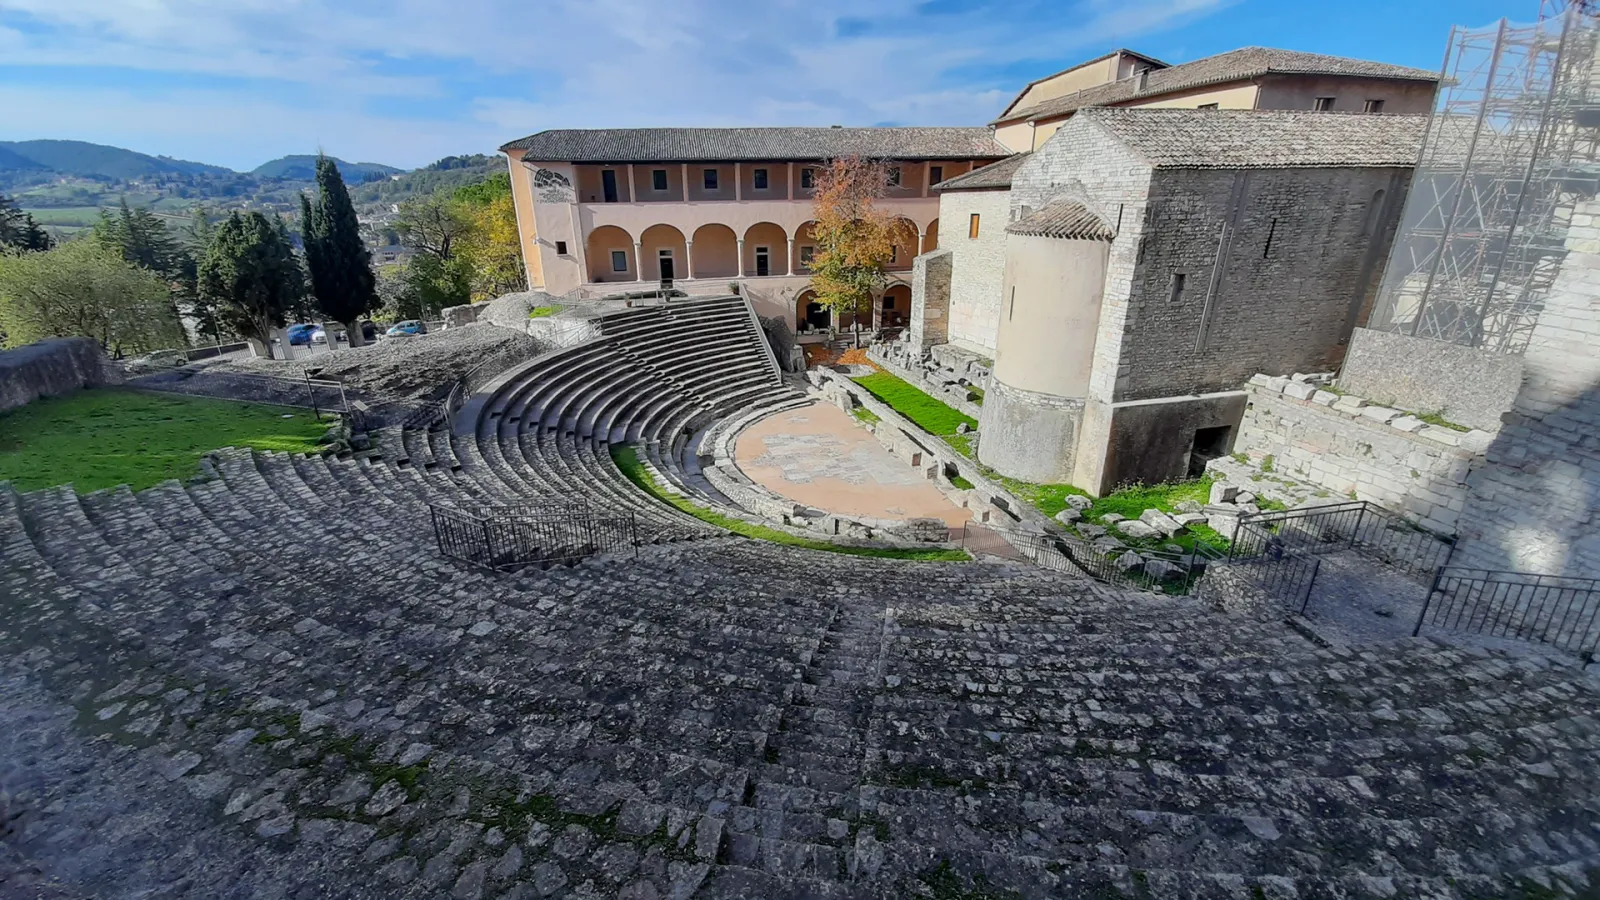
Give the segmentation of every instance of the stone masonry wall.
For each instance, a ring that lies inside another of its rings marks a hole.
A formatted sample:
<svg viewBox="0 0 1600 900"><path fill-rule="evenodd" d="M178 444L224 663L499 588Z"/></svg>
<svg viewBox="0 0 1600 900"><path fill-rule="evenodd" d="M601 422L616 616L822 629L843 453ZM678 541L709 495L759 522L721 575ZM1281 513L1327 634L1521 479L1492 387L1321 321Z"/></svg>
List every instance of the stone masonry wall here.
<svg viewBox="0 0 1600 900"><path fill-rule="evenodd" d="M1490 439L1485 432L1462 433L1424 423L1397 410L1369 405L1361 398L1338 396L1309 382L1257 375L1247 387L1249 402L1234 449L1259 462L1272 456L1272 470L1324 489L1329 495L1325 503L1351 498L1371 501L1404 515L1430 530L1443 535L1455 534L1466 502L1468 472Z"/></svg>
<svg viewBox="0 0 1600 900"><path fill-rule="evenodd" d="M1473 473L1469 481L1466 524L1457 554L1457 564L1594 578L1600 573L1600 397L1600 227L1600 200L1578 206L1566 239L1568 251L1523 359L1523 381L1511 411L1487 454L1488 464Z"/></svg>
<svg viewBox="0 0 1600 900"><path fill-rule="evenodd" d="M50 339L0 353L0 411L21 407L42 396L65 394L83 387L104 385L119 380L108 364L98 344L90 338L75 337Z"/></svg>
<svg viewBox="0 0 1600 900"><path fill-rule="evenodd" d="M947 250L936 250L918 256L914 259L911 280L912 295L909 328L909 340L917 352L925 351L934 345L947 343L952 273L952 252Z"/></svg>
<svg viewBox="0 0 1600 900"><path fill-rule="evenodd" d="M1009 192L1003 189L984 191L948 191L940 195L940 248L952 253L948 339L985 351L992 358L995 348L1002 302L1006 239L1005 228L1008 223L1010 205ZM977 238L969 237L970 216L979 215L979 233Z"/></svg>
<svg viewBox="0 0 1600 900"><path fill-rule="evenodd" d="M1384 331L1356 328L1339 378L1339 387L1384 404L1425 411L1436 411L1452 422L1491 431L1499 430L1502 414L1511 408L1521 384L1522 357Z"/></svg>
<svg viewBox="0 0 1600 900"><path fill-rule="evenodd" d="M1152 178L1138 273L1131 287L1129 324L1120 363L1131 371L1119 388L1116 400L1144 399L1177 394L1232 389L1258 371L1280 375L1334 370L1344 355L1346 341L1378 283L1407 175L1403 169L1178 170L1162 169ZM1173 288L1177 274L1185 279L1180 293Z"/></svg>

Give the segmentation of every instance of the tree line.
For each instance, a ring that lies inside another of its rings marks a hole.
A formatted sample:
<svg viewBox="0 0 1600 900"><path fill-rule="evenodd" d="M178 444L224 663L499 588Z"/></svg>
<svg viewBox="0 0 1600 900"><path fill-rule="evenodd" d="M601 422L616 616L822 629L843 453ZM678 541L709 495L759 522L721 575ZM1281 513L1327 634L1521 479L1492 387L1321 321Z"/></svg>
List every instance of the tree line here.
<svg viewBox="0 0 1600 900"><path fill-rule="evenodd" d="M501 172L475 184L440 190L403 202L393 224L403 246L413 254L403 265L385 272L379 287L387 305L394 309L399 318L433 318L444 308L488 299L527 288L508 173Z"/></svg>

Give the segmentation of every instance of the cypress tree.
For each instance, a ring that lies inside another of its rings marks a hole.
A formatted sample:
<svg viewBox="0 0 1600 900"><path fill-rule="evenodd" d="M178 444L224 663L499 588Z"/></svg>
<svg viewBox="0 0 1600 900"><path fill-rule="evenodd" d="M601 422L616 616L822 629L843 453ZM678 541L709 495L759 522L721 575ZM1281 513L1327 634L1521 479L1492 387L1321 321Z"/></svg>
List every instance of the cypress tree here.
<svg viewBox="0 0 1600 900"><path fill-rule="evenodd" d="M311 290L322 313L345 327L352 348L363 344L358 319L378 306L375 276L371 266L370 255L360 237L358 219L339 171L331 159L320 153L316 165L317 196L315 204L302 194L302 234Z"/></svg>

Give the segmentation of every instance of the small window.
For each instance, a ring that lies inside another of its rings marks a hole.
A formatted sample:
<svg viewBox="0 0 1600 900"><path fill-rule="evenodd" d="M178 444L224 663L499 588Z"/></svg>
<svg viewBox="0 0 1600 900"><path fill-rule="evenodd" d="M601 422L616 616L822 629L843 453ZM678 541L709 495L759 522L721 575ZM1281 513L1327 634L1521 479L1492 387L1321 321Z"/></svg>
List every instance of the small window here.
<svg viewBox="0 0 1600 900"><path fill-rule="evenodd" d="M1182 300L1185 287L1186 277L1185 273L1174 273L1171 278L1170 295L1171 302L1179 302Z"/></svg>
<svg viewBox="0 0 1600 900"><path fill-rule="evenodd" d="M668 178L666 169L654 169L652 172L652 186L654 191L666 191L668 188Z"/></svg>
<svg viewBox="0 0 1600 900"><path fill-rule="evenodd" d="M708 191L713 191L718 190L719 178L719 173L717 169L711 168L703 170L703 179L704 189Z"/></svg>
<svg viewBox="0 0 1600 900"><path fill-rule="evenodd" d="M979 236L980 228L980 214L974 213L969 215L969 239L975 239Z"/></svg>
<svg viewBox="0 0 1600 900"><path fill-rule="evenodd" d="M1214 102L1212 103L1201 104L1196 107L1199 110L1219 110L1219 104Z"/></svg>
<svg viewBox="0 0 1600 900"><path fill-rule="evenodd" d="M1372 114L1382 113L1384 105L1384 100L1380 99L1369 99L1365 101L1364 112Z"/></svg>
<svg viewBox="0 0 1600 900"><path fill-rule="evenodd" d="M802 189L810 189L814 188L815 182L815 170L811 168L802 168L800 175L800 185Z"/></svg>
<svg viewBox="0 0 1600 900"><path fill-rule="evenodd" d="M1323 112L1334 110L1335 97L1317 97L1314 102L1314 111Z"/></svg>
<svg viewBox="0 0 1600 900"><path fill-rule="evenodd" d="M899 166L890 166L887 170L887 182L890 187L897 187L901 185L902 181L902 168Z"/></svg>
<svg viewBox="0 0 1600 900"><path fill-rule="evenodd" d="M930 184L939 184L944 180L943 167L938 165L934 165L929 167L929 180Z"/></svg>
<svg viewBox="0 0 1600 900"><path fill-rule="evenodd" d="M753 187L757 190L764 190L768 189L768 170L764 168L758 168L753 170Z"/></svg>
<svg viewBox="0 0 1600 900"><path fill-rule="evenodd" d="M567 243L564 241L555 241L555 252L559 255L567 255Z"/></svg>
<svg viewBox="0 0 1600 900"><path fill-rule="evenodd" d="M898 246L891 244L891 255L889 261L892 264L897 263L898 251Z"/></svg>
<svg viewBox="0 0 1600 900"><path fill-rule="evenodd" d="M1008 320L1014 318L1015 304L1015 287L1013 286L1010 291L1008 309Z"/></svg>
<svg viewBox="0 0 1600 900"><path fill-rule="evenodd" d="M622 250L613 250L611 253L611 262L613 272L626 272L628 269L628 262L627 253Z"/></svg>
<svg viewBox="0 0 1600 900"><path fill-rule="evenodd" d="M802 266L809 266L814 258L814 247L809 245L799 247L799 261Z"/></svg>
<svg viewBox="0 0 1600 900"><path fill-rule="evenodd" d="M1270 222L1269 231L1264 244L1262 255L1263 260L1269 258L1270 252L1275 235L1276 227L1278 221L1277 217L1273 217Z"/></svg>

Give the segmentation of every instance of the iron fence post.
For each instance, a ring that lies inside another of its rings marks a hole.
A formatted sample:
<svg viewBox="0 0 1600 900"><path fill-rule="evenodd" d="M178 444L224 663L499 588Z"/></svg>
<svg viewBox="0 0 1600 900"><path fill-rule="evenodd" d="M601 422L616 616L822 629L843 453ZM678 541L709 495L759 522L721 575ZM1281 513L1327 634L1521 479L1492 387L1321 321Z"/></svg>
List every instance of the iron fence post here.
<svg viewBox="0 0 1600 900"><path fill-rule="evenodd" d="M1310 600L1313 592L1315 582L1320 571L1321 557L1313 557L1312 562L1311 575L1308 582L1300 611L1300 616L1305 616L1309 607Z"/></svg>
<svg viewBox="0 0 1600 900"><path fill-rule="evenodd" d="M1354 548L1357 544L1362 527L1364 523L1364 519L1367 508L1367 501L1362 501L1362 505L1359 509L1356 524L1351 535L1349 547Z"/></svg>
<svg viewBox="0 0 1600 900"><path fill-rule="evenodd" d="M1418 617L1412 633L1413 638L1418 636L1423 625L1434 595L1444 574L1444 567L1441 566L1436 570Z"/></svg>

